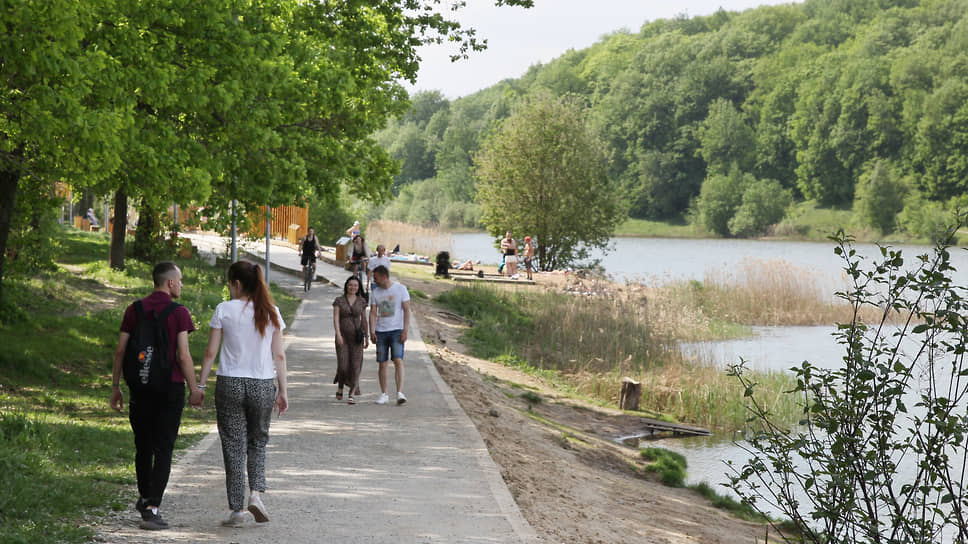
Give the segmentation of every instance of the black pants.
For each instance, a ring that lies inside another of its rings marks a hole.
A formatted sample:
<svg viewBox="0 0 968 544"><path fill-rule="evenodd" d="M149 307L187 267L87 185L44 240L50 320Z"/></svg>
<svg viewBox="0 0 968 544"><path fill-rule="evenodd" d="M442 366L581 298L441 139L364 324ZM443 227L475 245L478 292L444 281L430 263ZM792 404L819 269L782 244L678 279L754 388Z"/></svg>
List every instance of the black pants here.
<svg viewBox="0 0 968 544"><path fill-rule="evenodd" d="M168 391L161 393L132 393L129 402L129 419L134 435L136 451L135 464L139 492L147 505L160 506L170 473L173 448L177 437L185 401L185 385L181 383L172 383Z"/></svg>

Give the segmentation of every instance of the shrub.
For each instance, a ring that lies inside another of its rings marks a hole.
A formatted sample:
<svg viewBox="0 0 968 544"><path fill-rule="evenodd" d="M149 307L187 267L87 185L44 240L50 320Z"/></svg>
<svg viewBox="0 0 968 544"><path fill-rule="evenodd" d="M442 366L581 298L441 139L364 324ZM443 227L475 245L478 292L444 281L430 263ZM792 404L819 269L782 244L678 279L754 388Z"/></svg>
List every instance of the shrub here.
<svg viewBox="0 0 968 544"><path fill-rule="evenodd" d="M705 228L719 235L726 236L730 234L729 223L742 203L742 196L746 187L752 184L756 179L750 174L744 174L735 165L726 176L721 174L710 176L703 182L699 197L696 203L696 207L700 221Z"/></svg>
<svg viewBox="0 0 968 544"><path fill-rule="evenodd" d="M879 159L863 172L857 184L854 205L855 213L862 224L876 228L886 234L894 231L897 224L897 215L904 207L904 197L907 191L905 182L890 165Z"/></svg>
<svg viewBox="0 0 968 544"><path fill-rule="evenodd" d="M928 239L934 241L939 239L945 232L947 227L953 220L952 214L946 210L943 204L938 202L927 200L919 192L913 192L904 200L904 207L898 217L899 224L903 231L914 236Z"/></svg>
<svg viewBox="0 0 968 544"><path fill-rule="evenodd" d="M744 237L755 236L763 234L769 226L778 223L783 217L787 208L791 205L793 199L791 191L782 187L778 181L765 179L752 181L743 192L741 203L735 214L728 222L728 227L731 235Z"/></svg>
<svg viewBox="0 0 968 544"><path fill-rule="evenodd" d="M789 518L799 533L797 541L818 544L834 542L964 542L968 537L968 503L964 499L967 420L965 416L968 336L968 300L965 287L954 282L948 246L960 220L945 235L932 254L920 255L908 266L900 251L882 248L879 260L865 265L841 230L834 238L851 286L838 295L856 310L851 322L840 324L834 335L845 350L841 365L831 368L806 362L793 369L798 384L789 394L801 404L806 421L796 428L778 423L757 394L758 385L746 375L743 362L729 368L747 392L752 422L762 429L740 444L752 457L730 477L730 486L746 502L758 509L765 503ZM861 310L873 308L881 314L877 319L861 318ZM899 315L905 320L894 328L886 325Z"/></svg>

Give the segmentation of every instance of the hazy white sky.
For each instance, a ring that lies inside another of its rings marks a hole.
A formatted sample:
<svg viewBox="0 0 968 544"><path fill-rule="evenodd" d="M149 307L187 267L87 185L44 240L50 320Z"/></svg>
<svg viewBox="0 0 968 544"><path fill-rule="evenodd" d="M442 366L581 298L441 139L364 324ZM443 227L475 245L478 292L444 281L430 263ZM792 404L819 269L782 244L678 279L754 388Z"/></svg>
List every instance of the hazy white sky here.
<svg viewBox="0 0 968 544"><path fill-rule="evenodd" d="M422 59L417 84L409 90L440 90L449 99L457 98L490 86L504 79L522 76L533 64L549 62L569 49L582 49L599 40L602 36L624 28L636 33L645 22L676 17L682 13L689 16L708 15L722 7L728 11L740 11L757 6L791 3L791 0L536 0L534 8L494 7L494 0L467 0L467 6L458 12L456 17L462 24L476 29L478 37L488 39L488 49L480 53L472 53L469 59L451 63L448 56L457 50L450 45L426 46L419 51Z"/></svg>

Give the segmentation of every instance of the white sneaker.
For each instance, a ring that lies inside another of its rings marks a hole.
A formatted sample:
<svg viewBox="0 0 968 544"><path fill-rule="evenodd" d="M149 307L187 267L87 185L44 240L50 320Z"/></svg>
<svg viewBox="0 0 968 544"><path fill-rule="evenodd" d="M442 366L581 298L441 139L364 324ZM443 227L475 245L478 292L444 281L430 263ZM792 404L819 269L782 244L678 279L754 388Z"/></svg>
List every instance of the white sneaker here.
<svg viewBox="0 0 968 544"><path fill-rule="evenodd" d="M397 395L397 404L399 405L403 404L407 401L406 397L403 392L398 392Z"/></svg>
<svg viewBox="0 0 968 544"><path fill-rule="evenodd" d="M257 523L263 523L270 521L260 496L254 494L250 496L248 508L249 512L251 512Z"/></svg>
<svg viewBox="0 0 968 544"><path fill-rule="evenodd" d="M378 398L375 403L383 405L388 403L389 399L388 394L384 393L382 393Z"/></svg>
<svg viewBox="0 0 968 544"><path fill-rule="evenodd" d="M243 527L245 524L245 516L243 512L235 512L233 511L230 515L230 517L222 522L222 526L229 527Z"/></svg>

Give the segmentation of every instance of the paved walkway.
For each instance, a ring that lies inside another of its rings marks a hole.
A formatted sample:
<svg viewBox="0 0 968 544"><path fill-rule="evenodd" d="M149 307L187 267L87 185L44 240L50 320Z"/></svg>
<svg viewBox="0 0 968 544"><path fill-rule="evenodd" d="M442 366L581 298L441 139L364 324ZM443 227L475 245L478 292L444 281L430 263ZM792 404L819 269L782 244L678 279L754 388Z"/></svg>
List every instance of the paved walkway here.
<svg viewBox="0 0 968 544"><path fill-rule="evenodd" d="M500 543L537 542L534 532L520 513L476 429L433 366L413 319L405 356L406 378L404 389L410 401L403 406L374 404L378 391L374 350L366 350L359 402L355 407L335 400L332 380L336 369L331 302L342 290L321 281L308 293L286 335L290 388L290 412L272 421L267 464L268 488L265 501L272 522L258 525L249 516L245 528L222 528L220 523L228 514L222 462L217 432L213 431L176 462L161 511L171 524L170 530L152 533L137 529L138 515L131 509L114 527L102 526L99 541L128 542L336 543ZM273 245L269 255L276 265L292 270L300 270L295 250ZM349 272L320 262L317 273L340 286ZM272 282L301 291L298 275L273 271ZM214 239L191 236L202 251L225 245ZM246 249L256 254L260 249L249 244ZM393 389L392 366L389 385Z"/></svg>

